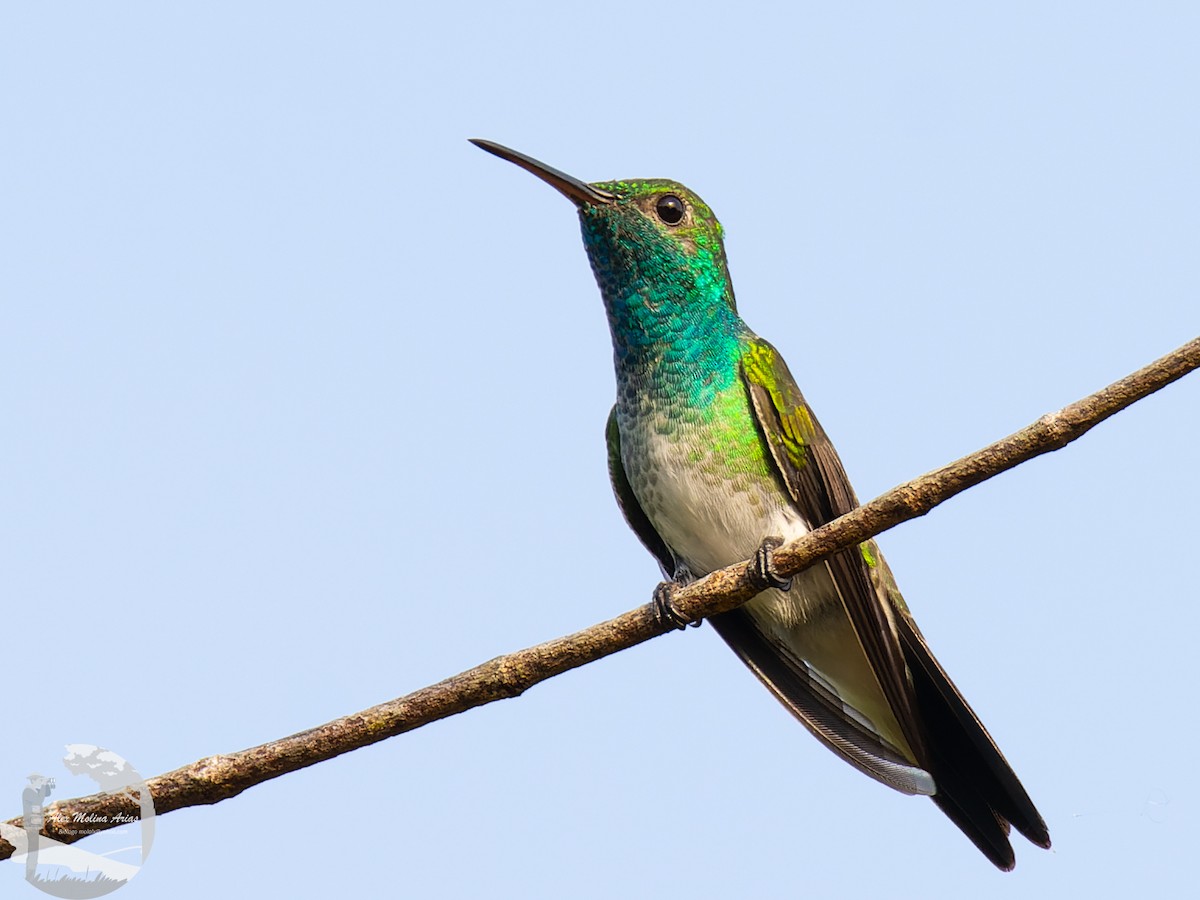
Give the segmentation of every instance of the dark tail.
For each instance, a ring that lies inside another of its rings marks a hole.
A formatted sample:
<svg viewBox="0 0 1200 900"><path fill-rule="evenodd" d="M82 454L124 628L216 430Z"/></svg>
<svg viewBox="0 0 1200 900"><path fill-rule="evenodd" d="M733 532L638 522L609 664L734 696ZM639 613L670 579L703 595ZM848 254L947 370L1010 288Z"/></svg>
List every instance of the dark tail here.
<svg viewBox="0 0 1200 900"><path fill-rule="evenodd" d="M937 785L937 793L931 798L999 869L1012 870L1016 861L1009 839L1010 824L1035 845L1049 849L1051 841L1045 823L997 746L927 647L923 637L905 616L896 616L904 657L912 675L918 713L925 729L928 755L927 766Z"/></svg>
<svg viewBox="0 0 1200 900"><path fill-rule="evenodd" d="M821 687L805 664L763 633L744 608L709 619L719 634L786 707L828 747L864 773L904 793L933 793L931 798L995 865L1005 871L1013 869L1016 860L1009 840L1010 824L1037 846L1051 846L1045 823L997 746L930 651L920 633L905 614L895 617L903 659L911 675L912 705L920 724L925 746L919 769L846 712L839 698Z"/></svg>

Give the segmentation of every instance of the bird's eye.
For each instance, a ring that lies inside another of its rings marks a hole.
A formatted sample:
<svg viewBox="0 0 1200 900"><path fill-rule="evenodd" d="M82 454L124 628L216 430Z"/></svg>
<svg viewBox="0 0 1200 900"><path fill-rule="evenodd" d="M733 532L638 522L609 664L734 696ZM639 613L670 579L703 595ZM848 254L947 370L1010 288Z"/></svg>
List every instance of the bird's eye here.
<svg viewBox="0 0 1200 900"><path fill-rule="evenodd" d="M659 198L655 206L655 210L661 221L668 225L677 225L683 220L686 210L684 203L677 195L667 194Z"/></svg>

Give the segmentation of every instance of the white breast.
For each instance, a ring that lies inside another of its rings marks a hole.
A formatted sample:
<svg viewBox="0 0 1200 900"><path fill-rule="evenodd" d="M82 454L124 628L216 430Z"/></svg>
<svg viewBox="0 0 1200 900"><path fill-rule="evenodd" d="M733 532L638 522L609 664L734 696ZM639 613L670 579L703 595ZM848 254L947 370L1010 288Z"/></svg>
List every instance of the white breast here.
<svg viewBox="0 0 1200 900"><path fill-rule="evenodd" d="M696 441L649 432L640 443L639 459L626 460L627 472L635 473L631 479L636 494L661 536L695 575L702 575L752 556L767 535L789 539L807 533L803 521L772 483L727 469L718 453Z"/></svg>
<svg viewBox="0 0 1200 900"><path fill-rule="evenodd" d="M719 455L710 449L696 452L699 442L651 431L640 441L622 441L627 457L624 462L636 495L656 530L692 575L698 576L753 557L767 536L790 540L803 536L809 530L800 516L774 482L732 471L721 464ZM769 590L751 603L754 612L774 621L777 628L789 629L812 619L817 612L837 602L836 592L825 565L803 574L788 594Z"/></svg>

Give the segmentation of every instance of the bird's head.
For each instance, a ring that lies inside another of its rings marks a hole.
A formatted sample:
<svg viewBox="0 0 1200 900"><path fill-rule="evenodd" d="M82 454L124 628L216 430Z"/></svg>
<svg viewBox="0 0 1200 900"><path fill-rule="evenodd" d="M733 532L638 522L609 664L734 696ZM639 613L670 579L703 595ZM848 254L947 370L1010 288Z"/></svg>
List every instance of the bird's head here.
<svg viewBox="0 0 1200 900"><path fill-rule="evenodd" d="M610 314L614 332L645 332L648 337L661 337L662 330L685 321L694 325L709 319L727 319L736 309L723 243L723 229L708 204L680 183L663 179L644 179L586 183L528 156L489 141L474 139L473 144L534 174L572 201L578 209L588 256Z"/></svg>

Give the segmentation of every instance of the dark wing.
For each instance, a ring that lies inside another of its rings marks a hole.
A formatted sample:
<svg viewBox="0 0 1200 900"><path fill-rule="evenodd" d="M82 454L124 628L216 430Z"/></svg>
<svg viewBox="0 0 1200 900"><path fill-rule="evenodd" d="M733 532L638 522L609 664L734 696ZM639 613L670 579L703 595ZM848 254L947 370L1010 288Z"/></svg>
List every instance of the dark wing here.
<svg viewBox="0 0 1200 900"><path fill-rule="evenodd" d="M1035 845L1049 849L1050 839L1044 820L991 736L932 653L900 595L886 562L877 553L878 567L872 572L881 591L896 606L900 640L907 660L924 726L930 736L931 765L940 789L933 799L973 840L977 835L965 822L985 822L988 811L1000 820L1004 838L1002 844L1011 861L1011 852L1007 840L1007 821ZM996 834L992 832L991 843L995 844Z"/></svg>
<svg viewBox="0 0 1200 900"><path fill-rule="evenodd" d="M859 505L836 451L806 403L782 357L768 342L754 337L743 350L741 370L760 432L787 490L810 528L825 524ZM907 741L918 759L922 759L924 736L914 709L912 690L890 607L881 602L871 582L869 568L860 550L846 550L830 558L828 565L858 639Z"/></svg>
<svg viewBox="0 0 1200 900"><path fill-rule="evenodd" d="M710 619L713 626L743 661L809 730L844 759L865 773L898 790L912 794L930 794L935 789L929 773L911 764L902 751L888 744L857 712L846 706L821 676L781 645L760 631L746 612L740 609ZM632 490L623 466L619 429L614 409L610 414L606 428L609 474L619 507L632 530L657 559L666 577L672 578L676 568L675 556L651 523Z"/></svg>
<svg viewBox="0 0 1200 900"><path fill-rule="evenodd" d="M828 560L828 566L866 657L919 764L933 775L938 791L932 798L995 865L1010 870L1015 860L1007 837L1010 823L1037 845L1049 847L1047 828L1006 760L931 652L913 621L874 542L867 542L856 550L846 550ZM752 337L743 350L742 375L760 431L783 484L812 529L853 509L858 503L836 451L809 408L782 358L768 342Z"/></svg>
<svg viewBox="0 0 1200 900"><path fill-rule="evenodd" d="M749 615L741 609L710 619L718 632L742 659L809 730L844 759L865 773L898 790L912 794L931 794L934 788L929 774L906 759L902 751L888 744L857 712L846 706L821 676L781 645L759 630ZM614 409L609 416L606 429L609 474L618 504L629 526L657 559L666 577L672 578L676 568L675 556L653 526L633 492L623 466L619 430Z"/></svg>
<svg viewBox="0 0 1200 900"><path fill-rule="evenodd" d="M930 773L912 764L901 750L889 744L859 712L843 702L832 685L784 645L759 628L752 616L742 608L710 618L710 622L725 641L773 694L822 742L849 763L871 777L903 793L930 795L937 789Z"/></svg>

